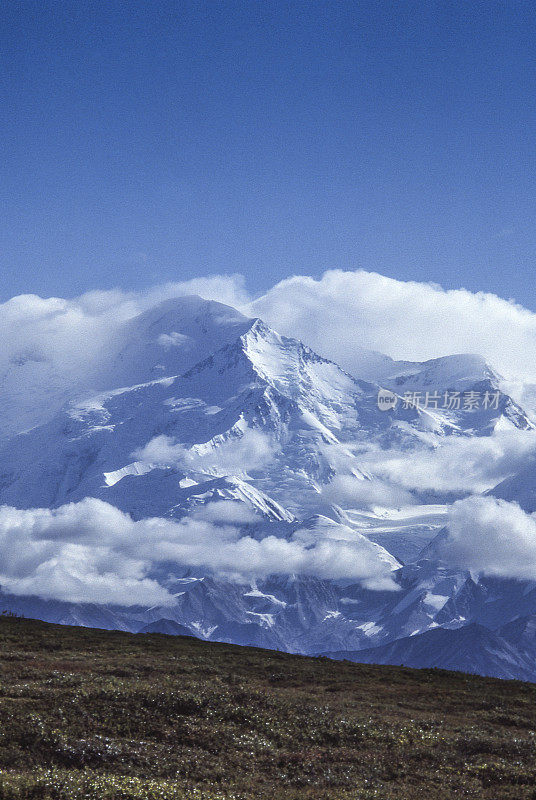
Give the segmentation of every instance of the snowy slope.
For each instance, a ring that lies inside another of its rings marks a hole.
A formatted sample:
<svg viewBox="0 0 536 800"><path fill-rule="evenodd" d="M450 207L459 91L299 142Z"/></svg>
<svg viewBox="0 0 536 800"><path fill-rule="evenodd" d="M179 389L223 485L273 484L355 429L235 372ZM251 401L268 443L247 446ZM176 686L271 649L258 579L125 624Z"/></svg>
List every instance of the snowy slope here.
<svg viewBox="0 0 536 800"><path fill-rule="evenodd" d="M417 395L419 400L432 416L440 420L444 426L446 421L456 430L467 434L490 435L494 430L521 429L534 429L534 419L508 395L506 384L481 356L469 354L460 354L435 359L421 363L393 362L390 369L385 369L377 379L381 385L400 395ZM474 407L464 408L464 397L470 393L477 399ZM461 399L459 405L449 408L448 398L459 392ZM429 396L437 395L438 401L426 403L427 392ZM488 398L486 409L484 399L487 394Z"/></svg>
<svg viewBox="0 0 536 800"><path fill-rule="evenodd" d="M246 332L181 374L108 391L68 406L50 422L11 440L0 451L0 501L19 507L49 507L91 496L107 500L139 516L146 498L150 497L151 513L165 515L189 493L178 484L186 476L195 484L224 475L218 467L218 450L227 443L241 439L247 430L262 431L274 453L264 468L244 476L253 487L270 496L296 516L325 510L318 489L340 471L366 479L352 448L361 442L419 443L416 433L424 416L414 409L380 412L376 402L377 388L352 378L334 364L321 358L298 342L278 336L258 320L248 322ZM203 453L203 470L171 470L159 464L141 463L136 454L158 436L165 436L194 454Z"/></svg>
<svg viewBox="0 0 536 800"><path fill-rule="evenodd" d="M389 644L356 652L344 651L325 654L338 660L344 659L361 663L399 665L416 668L441 668L507 679L518 679L532 681L536 680L536 670L532 656L528 653L521 653L504 638L482 626L472 624L465 627L452 630L438 628L413 637L403 638Z"/></svg>
<svg viewBox="0 0 536 800"><path fill-rule="evenodd" d="M531 460L525 468L501 482L487 493L493 496L511 502L517 502L523 510L529 513L534 513L536 510L536 464Z"/></svg>
<svg viewBox="0 0 536 800"><path fill-rule="evenodd" d="M446 523L448 509L446 505L429 505L423 504L391 509L378 509L374 511L354 510L350 509L341 512L341 519L355 529L367 536L370 540L383 546L399 560L404 563L414 561L426 545L432 541L438 532Z"/></svg>
<svg viewBox="0 0 536 800"><path fill-rule="evenodd" d="M327 491L341 477L365 483L371 480L364 455L394 449L410 456L424 448L439 448L447 437L489 436L495 429L532 429L532 419L508 396L499 377L480 357L461 355L420 363L396 362L380 354L362 352L363 375L352 376L292 338L280 336L259 319L249 319L225 305L188 296L162 304L121 325L115 342L86 387L65 388L65 375L55 382L47 367L30 369L33 393L38 375L50 392L32 420L38 423L46 406L57 409L43 423L2 443L0 450L0 502L20 508L54 508L89 497L102 499L139 520L149 517L184 519L216 500L231 500L251 513L241 531L257 541L269 536L289 540L298 532L305 547L330 540L371 543L376 557L390 570L399 591L371 589L356 581L320 579L311 575L271 576L255 582L237 582L177 564L160 578L174 597L173 605L151 607L74 603L2 594L2 607L57 622L133 630L187 631L202 638L272 647L296 652L365 651L363 658L407 658L421 665L434 664L525 677L536 609L536 587L521 582L484 580L465 572L450 570L440 562L434 539L447 522L447 505L407 505L397 508L372 507L361 501L338 506ZM497 407L482 411L405 408L401 398L408 391L493 391L501 392ZM536 510L536 471L531 466L493 491ZM15 416L17 397L12 387L25 364L18 364L4 381L5 408ZM381 412L377 404L378 386L392 389L400 398L395 409ZM470 624L475 635L473 652L465 630ZM29 383L20 382L20 391L27 399Z"/></svg>

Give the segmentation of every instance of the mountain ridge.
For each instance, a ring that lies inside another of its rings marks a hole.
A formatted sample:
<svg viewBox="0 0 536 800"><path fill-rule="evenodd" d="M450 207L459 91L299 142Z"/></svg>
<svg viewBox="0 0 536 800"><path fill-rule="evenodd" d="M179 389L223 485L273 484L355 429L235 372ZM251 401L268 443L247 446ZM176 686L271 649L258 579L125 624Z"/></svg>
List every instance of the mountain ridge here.
<svg viewBox="0 0 536 800"><path fill-rule="evenodd" d="M378 575L388 575L389 590L369 586L365 578L324 578L300 572L262 575L255 580L214 575L197 565L156 565L146 575L174 595L173 605L151 607L42 600L38 595L16 595L4 589L0 597L7 608L55 621L139 630L142 626L179 626L194 636L310 653L342 650L367 653L381 647L386 659L404 647L416 648L422 637L438 629L445 631L446 646L437 647L444 664L456 648L455 630L475 624L490 630L513 623L516 603L527 617L536 612L536 597L525 582L523 602L514 581L501 584L448 567L433 542L445 527L451 499L447 492L434 505L423 503L417 491L395 491L372 473L367 453L389 454L392 450L410 457L440 449L444 442L493 437L498 430L529 431L535 427L529 415L500 389L501 380L480 356L459 355L418 363L381 360L377 381L352 376L299 341L279 335L258 318L248 318L226 305L189 297L162 304L126 322L100 382L111 384L102 390L66 404L50 421L9 439L0 446L0 502L3 506L35 512L73 507L92 497L138 521L155 520L152 525L203 518L213 535L242 537L244 542L278 542L300 549L304 559L313 549L334 546L355 561L356 575L361 574L360 560L376 565ZM478 411L413 408L403 402L404 391L498 391L497 407ZM506 638L501 646L510 653L518 648L519 675L526 675L526 634L523 646ZM397 406L388 411L379 410L377 397L380 387L397 392ZM232 522L209 522L216 504L230 504ZM481 646L493 667L492 644ZM341 564L341 575L351 574L354 564Z"/></svg>

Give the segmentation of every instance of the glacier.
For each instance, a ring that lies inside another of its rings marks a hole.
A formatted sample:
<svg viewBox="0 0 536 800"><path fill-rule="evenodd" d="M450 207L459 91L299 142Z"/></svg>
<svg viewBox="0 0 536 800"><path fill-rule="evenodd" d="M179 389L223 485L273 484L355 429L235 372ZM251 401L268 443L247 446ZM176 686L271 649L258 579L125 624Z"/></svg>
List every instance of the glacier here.
<svg viewBox="0 0 536 800"><path fill-rule="evenodd" d="M44 532L42 513L76 507L90 497L132 520L140 534L166 524L172 538L187 519L212 525L214 549L228 541L290 546L302 556L325 547L326 560L344 552L351 563L319 569L282 563L269 572L247 564L247 553L234 570L204 566L198 559L155 556L141 576L163 588L171 600L164 604L141 604L134 589L129 602L108 603L24 590L33 572L43 567L33 554L13 567L10 548L18 540L14 512L0 526L0 609L59 623L182 635L358 661L442 667L510 678L536 680L536 582L477 574L470 568L453 567L441 556L452 502L467 495L463 488L406 486L396 494L374 466L396 452L410 464L425 454L438 452L453 442L486 441L503 432L530 437L535 430L534 414L512 398L500 376L480 356L460 353L421 363L395 360L361 349L363 371L352 376L296 339L280 335L258 318L249 318L223 304L194 296L166 301L124 323L111 351L103 354L86 385L77 385L48 402L53 383L38 402L39 385L48 378L42 364L13 363L0 388L2 403L12 422L24 387L20 429L5 434L0 442L0 502L3 508L28 513L31 541L57 570L69 568L60 560L77 542L77 530ZM497 392L497 406L477 410L407 407L401 400L406 391ZM486 488L486 495L518 503L529 513L536 511L536 469L531 462ZM379 387L395 392L400 401L388 412L377 408ZM151 547L129 542L132 559ZM70 537L61 551L53 549L53 538ZM335 488L350 487L340 500Z"/></svg>

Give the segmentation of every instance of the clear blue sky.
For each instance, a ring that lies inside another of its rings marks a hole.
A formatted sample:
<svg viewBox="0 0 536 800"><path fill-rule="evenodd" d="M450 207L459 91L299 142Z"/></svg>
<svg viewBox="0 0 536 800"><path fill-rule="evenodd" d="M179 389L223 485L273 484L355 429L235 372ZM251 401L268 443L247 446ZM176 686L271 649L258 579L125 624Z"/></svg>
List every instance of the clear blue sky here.
<svg viewBox="0 0 536 800"><path fill-rule="evenodd" d="M321 1L271 2L267 0L217 1L9 0L1 10L0 242L1 298L25 291L70 296L91 288L136 287L218 272L244 272L251 290L261 290L291 273L320 274L325 268L366 268L396 277L494 291L536 308L536 10L524 0Z"/></svg>

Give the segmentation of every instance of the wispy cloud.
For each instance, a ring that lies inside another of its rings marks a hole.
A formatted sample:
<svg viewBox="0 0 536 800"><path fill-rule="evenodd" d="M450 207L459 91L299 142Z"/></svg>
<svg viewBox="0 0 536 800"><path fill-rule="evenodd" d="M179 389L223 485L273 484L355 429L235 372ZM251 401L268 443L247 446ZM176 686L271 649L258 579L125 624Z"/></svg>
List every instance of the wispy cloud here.
<svg viewBox="0 0 536 800"><path fill-rule="evenodd" d="M396 507L414 504L415 500L411 493L403 487L377 478L369 479L362 479L349 475L338 475L331 482L322 487L322 496L329 502L345 508L370 508L375 506Z"/></svg>
<svg viewBox="0 0 536 800"><path fill-rule="evenodd" d="M409 451L370 449L367 453L360 453L360 463L379 478L407 490L431 490L446 492L479 493L491 488L526 465L530 460L536 458L536 431L513 430L496 432L489 436L475 437L448 437L436 446Z"/></svg>
<svg viewBox="0 0 536 800"><path fill-rule="evenodd" d="M138 460L161 466L175 466L198 472L207 472L213 475L240 475L249 471L261 468L271 461L275 452L275 448L268 435L245 426L232 431L230 436L218 436L208 442L188 447L165 435L160 435L154 438L143 448L134 452L132 456Z"/></svg>

